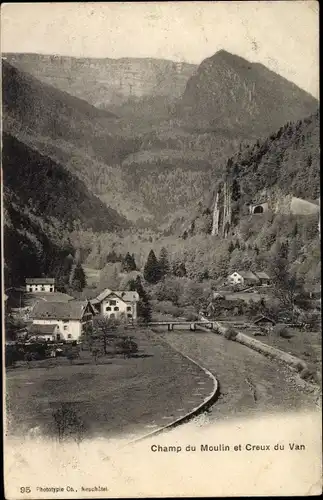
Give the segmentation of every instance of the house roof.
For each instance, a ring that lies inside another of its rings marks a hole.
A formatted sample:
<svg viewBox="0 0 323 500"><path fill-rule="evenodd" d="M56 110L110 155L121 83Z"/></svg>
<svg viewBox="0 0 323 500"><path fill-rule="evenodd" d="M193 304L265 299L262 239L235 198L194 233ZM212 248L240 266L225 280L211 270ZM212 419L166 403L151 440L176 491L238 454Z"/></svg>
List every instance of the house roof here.
<svg viewBox="0 0 323 500"><path fill-rule="evenodd" d="M30 315L31 318L36 319L67 319L72 319L79 320L82 318L87 306L90 303L87 301L82 301L72 300L66 303L62 302L52 302L40 301L36 303Z"/></svg>
<svg viewBox="0 0 323 500"><path fill-rule="evenodd" d="M26 278L26 284L50 284L54 285L55 283L55 278Z"/></svg>
<svg viewBox="0 0 323 500"><path fill-rule="evenodd" d="M137 292L135 291L113 291L109 289L106 289L98 295L95 299L91 300L91 303L96 304L100 303L101 302L111 295L115 295L119 298L125 302L136 302L139 300L139 296Z"/></svg>
<svg viewBox="0 0 323 500"><path fill-rule="evenodd" d="M68 302L75 299L73 297L67 294L60 292L36 292L34 293L30 292L25 294L26 299L31 301L36 300L42 300L48 302Z"/></svg>
<svg viewBox="0 0 323 500"><path fill-rule="evenodd" d="M55 324L50 324L52 325L44 324L32 324L29 328L29 333L35 335L50 335L54 334L55 330L55 328L59 325Z"/></svg>
<svg viewBox="0 0 323 500"><path fill-rule="evenodd" d="M259 280L257 276L253 273L250 271L236 271L237 273L238 274L244 278L244 279L248 279L252 280L257 281Z"/></svg>
<svg viewBox="0 0 323 500"><path fill-rule="evenodd" d="M275 324L275 321L272 319L266 316L262 315L260 316L258 316L254 321L255 325L256 324L261 321L265 321L269 322L273 324Z"/></svg>
<svg viewBox="0 0 323 500"><path fill-rule="evenodd" d="M255 272L256 275L257 276L261 279L265 279L269 280L270 278L268 274L263 271L259 271Z"/></svg>

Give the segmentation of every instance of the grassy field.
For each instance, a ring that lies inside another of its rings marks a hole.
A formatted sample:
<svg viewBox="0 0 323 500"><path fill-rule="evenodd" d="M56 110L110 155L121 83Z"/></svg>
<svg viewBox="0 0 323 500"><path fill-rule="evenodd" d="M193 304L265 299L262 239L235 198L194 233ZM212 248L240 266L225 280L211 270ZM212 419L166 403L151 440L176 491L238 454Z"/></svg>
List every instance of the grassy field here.
<svg viewBox="0 0 323 500"><path fill-rule="evenodd" d="M205 396L203 389L208 393L212 390L212 383L200 369L166 345L157 340L151 332L139 329L133 334L140 350L137 355L129 359L124 359L120 356L112 358L99 358L98 364L94 363L87 351L81 352L81 357L71 364L63 358L33 362L31 369L22 363L15 368L8 370L6 379L7 399L8 432L15 435L26 434L33 428L39 427L42 433L53 436L57 434L53 414L64 404L68 406L81 424L83 436L95 436L145 434L180 417L201 403ZM195 393L198 382L203 384L198 386L202 395Z"/></svg>
<svg viewBox="0 0 323 500"><path fill-rule="evenodd" d="M272 332L265 336L262 336L258 339L269 345L289 353L302 359L310 366L314 368L317 372L321 381L322 348L321 345L321 331L307 331L297 328L288 328L288 332L291 338L283 338ZM243 332L253 337L251 330L245 329Z"/></svg>

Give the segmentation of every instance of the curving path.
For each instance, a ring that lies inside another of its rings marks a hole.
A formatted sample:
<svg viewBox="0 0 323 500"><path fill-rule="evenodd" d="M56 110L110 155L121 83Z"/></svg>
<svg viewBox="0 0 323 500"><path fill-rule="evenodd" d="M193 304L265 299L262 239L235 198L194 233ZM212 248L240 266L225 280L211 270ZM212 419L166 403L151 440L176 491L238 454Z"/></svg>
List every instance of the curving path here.
<svg viewBox="0 0 323 500"><path fill-rule="evenodd" d="M315 394L306 392L297 386L292 374L288 368L271 361L262 355L244 346L226 339L213 333L199 332L162 332L157 333L172 346L193 359L206 368L218 379L220 387L220 395L216 403L209 411L210 418L226 418L234 416L249 415L254 411L267 413L272 412L290 411L300 409L315 409Z"/></svg>

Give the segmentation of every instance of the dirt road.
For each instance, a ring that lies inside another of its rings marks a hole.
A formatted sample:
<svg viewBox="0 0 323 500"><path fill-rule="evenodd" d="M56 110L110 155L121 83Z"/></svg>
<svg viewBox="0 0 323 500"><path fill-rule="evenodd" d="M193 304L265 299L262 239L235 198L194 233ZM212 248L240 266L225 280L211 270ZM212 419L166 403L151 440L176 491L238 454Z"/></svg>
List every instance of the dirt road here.
<svg viewBox="0 0 323 500"><path fill-rule="evenodd" d="M289 369L283 366L279 366L262 355L244 346L226 339L213 333L181 331L183 332L159 332L162 338L171 345L196 361L209 370L219 381L221 394L218 400L209 411L210 418L222 419L245 414L249 415L253 412L272 412L315 408L315 394L306 392L297 385Z"/></svg>

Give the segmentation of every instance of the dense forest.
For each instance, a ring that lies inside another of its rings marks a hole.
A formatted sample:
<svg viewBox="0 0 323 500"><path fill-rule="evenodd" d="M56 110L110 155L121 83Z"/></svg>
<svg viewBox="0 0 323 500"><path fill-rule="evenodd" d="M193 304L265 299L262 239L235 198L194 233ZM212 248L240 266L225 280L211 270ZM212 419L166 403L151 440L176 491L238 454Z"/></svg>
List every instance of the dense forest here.
<svg viewBox="0 0 323 500"><path fill-rule="evenodd" d="M270 135L266 140L260 141L239 151L227 161L226 174L234 180L240 193L244 196L244 201L248 197L253 201L261 191L280 190L285 194L291 194L296 197L313 200L320 196L320 187L319 112L294 123L288 122L276 132Z"/></svg>

